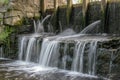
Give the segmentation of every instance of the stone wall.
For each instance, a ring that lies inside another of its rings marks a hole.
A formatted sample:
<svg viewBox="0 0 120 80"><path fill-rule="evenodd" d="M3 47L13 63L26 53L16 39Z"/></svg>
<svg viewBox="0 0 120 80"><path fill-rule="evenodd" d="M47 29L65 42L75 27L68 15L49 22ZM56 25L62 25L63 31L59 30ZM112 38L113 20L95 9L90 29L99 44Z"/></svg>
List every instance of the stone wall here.
<svg viewBox="0 0 120 80"><path fill-rule="evenodd" d="M101 3L99 2L92 2L88 4L88 6L86 14L86 26L94 22L94 21L101 20L103 16L102 15Z"/></svg>
<svg viewBox="0 0 120 80"><path fill-rule="evenodd" d="M83 29L85 25L84 19L85 21L82 10L82 5L78 4L80 5L74 5L72 8L71 16L70 23L71 24L73 29L77 32L79 33L82 29L83 31Z"/></svg>
<svg viewBox="0 0 120 80"><path fill-rule="evenodd" d="M21 25L24 18L31 18L35 17L33 18L39 18L40 16L40 12L39 14L40 10L40 0L4 0L0 1L0 23L3 24L11 26ZM49 9L54 7L54 0L46 0L46 7L49 8ZM59 0L58 6L59 4L59 6L67 4L66 3L66 1L64 0ZM0 30L1 32L1 28L0 26Z"/></svg>
<svg viewBox="0 0 120 80"><path fill-rule="evenodd" d="M120 34L120 2L111 2L107 4L106 10L105 14L106 12L105 17L105 30L107 33L114 34Z"/></svg>
<svg viewBox="0 0 120 80"><path fill-rule="evenodd" d="M40 17L39 10L40 12L40 5L39 1L41 0L0 0L0 33L3 32L4 32L5 25L6 26L20 26L24 25L25 21L25 18L28 22L29 20L26 19L30 18L34 18L32 17L36 18ZM23 28L22 30L25 29L24 31L26 31L30 28L27 27L28 29ZM2 35L2 34L0 35L1 37Z"/></svg>
<svg viewBox="0 0 120 80"><path fill-rule="evenodd" d="M25 17L29 18L34 17L39 17L40 16L39 13L40 9L39 11L40 7L40 3L38 2L41 0L13 0L9 2L7 10L4 14L4 22L5 20L4 24L11 25L15 25L19 24L19 22L24 18L22 17L26 18Z"/></svg>
<svg viewBox="0 0 120 80"><path fill-rule="evenodd" d="M54 0L46 0L46 7L47 9L54 8ZM58 0L58 4L59 6L66 5L67 4L67 0Z"/></svg>

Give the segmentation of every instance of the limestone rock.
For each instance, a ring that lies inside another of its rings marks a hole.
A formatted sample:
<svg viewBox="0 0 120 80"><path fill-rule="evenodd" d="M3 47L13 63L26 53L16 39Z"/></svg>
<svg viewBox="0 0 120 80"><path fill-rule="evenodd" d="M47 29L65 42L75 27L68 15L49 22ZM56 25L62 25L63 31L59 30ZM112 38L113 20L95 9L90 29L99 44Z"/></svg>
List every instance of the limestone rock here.
<svg viewBox="0 0 120 80"><path fill-rule="evenodd" d="M16 25L17 23L17 22L21 21L21 20L23 16L23 15L21 11L9 11L11 12L6 12L4 18L4 20L5 24L12 25Z"/></svg>
<svg viewBox="0 0 120 80"><path fill-rule="evenodd" d="M8 25L13 25L11 26L16 25L20 24L20 21L25 17L29 18L34 17L39 17L39 11L40 7L39 9L40 5L39 0L11 0L9 3L7 11L5 14L5 21L4 19L5 22L4 23Z"/></svg>

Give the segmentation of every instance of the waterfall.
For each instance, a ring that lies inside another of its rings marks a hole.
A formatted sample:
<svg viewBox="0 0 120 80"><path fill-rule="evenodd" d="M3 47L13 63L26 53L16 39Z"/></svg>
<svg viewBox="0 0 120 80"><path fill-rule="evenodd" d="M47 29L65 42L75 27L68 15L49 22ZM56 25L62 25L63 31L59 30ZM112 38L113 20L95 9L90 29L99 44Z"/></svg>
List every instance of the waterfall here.
<svg viewBox="0 0 120 80"><path fill-rule="evenodd" d="M85 71L83 71L84 69L84 61L85 47L89 44L90 44L89 47L89 49L87 53L88 53L88 66L87 71L88 69L87 73L91 75L95 75L95 70L96 60L96 56L97 42L99 41L79 41L81 42L77 42L75 46L74 58L73 59L72 66L71 70L76 71L78 71L82 73Z"/></svg>
<svg viewBox="0 0 120 80"><path fill-rule="evenodd" d="M22 37L21 39L20 37L20 41L19 44L20 42L19 47L19 60L23 60L23 56L26 52L27 40L27 38L26 37Z"/></svg>
<svg viewBox="0 0 120 80"><path fill-rule="evenodd" d="M88 57L89 62L88 63L89 67L88 68L88 73L92 75L95 75L96 65L96 57L97 43L99 41L91 41L90 46Z"/></svg>
<svg viewBox="0 0 120 80"><path fill-rule="evenodd" d="M86 73L91 75L95 75L96 67L96 53L98 40L97 39L95 40L90 39L92 40L84 40L86 41L82 40L78 41L75 45L74 51L73 55L74 54L73 60L71 68L72 71L78 71L76 72ZM58 64L60 54L59 53L60 46L60 42L56 40L49 40L49 38L45 38L43 41L41 51L40 53L39 64L43 66L48 66L59 67ZM67 43L64 46L63 56L64 55L62 58L61 64L63 69L66 69L67 63L67 57L66 50L67 52L67 47L69 47ZM85 56L84 56L86 49L84 48L88 47L87 56L88 54L87 63L88 63L87 68L83 66L85 65L84 62L85 62L84 60ZM87 72L84 71L86 68Z"/></svg>
<svg viewBox="0 0 120 80"><path fill-rule="evenodd" d="M67 70L66 69L67 63L67 52L66 54L67 50L68 46L69 47L67 43L66 43L64 47L64 56L62 57L62 61L63 69Z"/></svg>
<svg viewBox="0 0 120 80"><path fill-rule="evenodd" d="M99 29L101 22L101 20L97 20L99 21L96 21L92 23L85 28L79 33L82 34L92 34L90 33L95 34L99 33Z"/></svg>
<svg viewBox="0 0 120 80"><path fill-rule="evenodd" d="M42 21L41 23L43 24L46 20L47 19L50 17L51 17L51 15L47 15Z"/></svg>
<svg viewBox="0 0 120 80"><path fill-rule="evenodd" d="M34 61L32 62L38 62L39 61L37 56L39 56L40 43L41 39L40 38L39 39L40 35L27 35L29 36L24 36L20 37L20 38L19 42L20 40L19 44L20 42L19 47L19 57L18 55L19 60L22 60L28 62Z"/></svg>
<svg viewBox="0 0 120 80"><path fill-rule="evenodd" d="M58 62L59 50L59 41L57 39L61 37L75 34L75 32L71 29L67 29L61 33L57 36L44 38L43 41L41 50L40 55L40 57L39 64L43 66L52 66L56 67L56 66ZM55 61L53 65L53 63L51 59L54 59ZM50 40L51 39L53 40Z"/></svg>
<svg viewBox="0 0 120 80"><path fill-rule="evenodd" d="M34 28L35 32L32 34L27 35L20 37L19 42L20 43L19 46L19 55L18 56L19 60L23 60L27 62L34 61L35 62L39 62L39 61L38 57L37 56L39 56L40 45L39 42L40 44L40 39L39 38L41 35L37 33L43 33L44 32L44 28L43 25L44 21L50 17L50 15L49 15L47 16L41 21L38 20L36 23L34 20L33 24L34 22ZM34 58L36 57L37 57L38 58Z"/></svg>
<svg viewBox="0 0 120 80"><path fill-rule="evenodd" d="M50 66L50 65L53 66L53 65L50 64L52 63L50 62L54 63L50 60L58 56L57 53L58 55L59 44L58 43L60 42L56 41L49 41L45 39L42 44L42 48L40 53L40 57L39 64L43 66ZM56 55L56 56L55 57L55 55ZM57 60L57 59L56 58L56 60ZM54 67L55 67L56 66L54 66Z"/></svg>
<svg viewBox="0 0 120 80"><path fill-rule="evenodd" d="M99 21L96 21L92 23L85 28L79 33L71 36L70 34L70 36L66 36L64 37L64 36L57 39L62 39L63 37L63 39L74 38L84 36L88 34L98 34L99 33L100 23L101 25L101 20L97 20ZM65 34L67 34L68 32L68 35L70 31L67 32L66 30L66 33L62 33Z"/></svg>
<svg viewBox="0 0 120 80"><path fill-rule="evenodd" d="M28 44L26 52L26 57L25 61L28 62L30 62L32 53L34 53L34 55L36 51L35 50L36 46L35 48L36 44L35 46L36 42L36 40L33 36L31 39L30 37Z"/></svg>
<svg viewBox="0 0 120 80"><path fill-rule="evenodd" d="M68 29L59 34L55 36L43 38L42 43L43 44L40 44L41 40L40 37L43 36L39 34L39 35L35 33L40 33L39 32L41 29L43 32L43 29L39 27L38 29L37 26L34 21L35 32L34 34L25 36L23 36L20 38L19 55L19 60L23 60L27 62L36 62L40 65L44 67L58 67L59 69L59 62L62 62L61 63L62 69L67 69L67 64L68 64L67 60L69 56L66 54L67 50L67 47L69 47L69 43L65 43L63 54L63 56L60 61L60 43L63 41L71 39L75 40L75 48L74 47L73 57L71 63L71 67L70 65L72 71L78 71L76 72L86 73L91 75L95 75L96 67L96 55L97 45L98 41L102 41L99 39L89 39L85 38L84 40L84 36L87 37L85 33L90 32L91 32L93 28L94 28L100 24L100 21L97 21L91 24L78 34L74 34L76 33L71 29ZM87 53L87 67L85 67L85 54ZM41 25L40 20L38 25L41 26ZM87 51L86 53L86 47L88 47ZM84 33L83 35L80 33ZM76 41L75 39L79 39L77 40ZM45 20L47 18L43 19Z"/></svg>
<svg viewBox="0 0 120 80"><path fill-rule="evenodd" d="M73 58L72 69L70 70L77 71L84 72L82 71L83 69L83 56L85 47L87 43L88 42L78 42L75 46L74 59Z"/></svg>
<svg viewBox="0 0 120 80"><path fill-rule="evenodd" d="M43 24L45 21L46 20L52 15L47 15L42 21L38 20L36 23L35 20L33 21L34 25L34 29L35 33L43 33L45 31L44 28ZM50 26L48 24L48 30Z"/></svg>

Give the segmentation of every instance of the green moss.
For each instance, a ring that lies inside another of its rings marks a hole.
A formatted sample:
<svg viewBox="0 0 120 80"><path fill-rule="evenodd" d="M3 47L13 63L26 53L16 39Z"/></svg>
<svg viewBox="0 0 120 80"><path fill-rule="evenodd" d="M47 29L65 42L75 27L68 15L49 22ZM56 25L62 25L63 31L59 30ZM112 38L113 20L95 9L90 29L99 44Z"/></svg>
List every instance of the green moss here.
<svg viewBox="0 0 120 80"><path fill-rule="evenodd" d="M0 42L7 42L7 40L6 40L13 31L14 33L15 29L14 28L6 26L4 30L4 32L3 30L0 34Z"/></svg>
<svg viewBox="0 0 120 80"><path fill-rule="evenodd" d="M0 18L0 22L4 20Z"/></svg>
<svg viewBox="0 0 120 80"><path fill-rule="evenodd" d="M0 3L4 4L8 4L9 2L9 0L0 0Z"/></svg>
<svg viewBox="0 0 120 80"><path fill-rule="evenodd" d="M15 26L19 26L23 25L23 19L20 20L15 23Z"/></svg>
<svg viewBox="0 0 120 80"><path fill-rule="evenodd" d="M40 16L35 16L34 19L36 20L40 19Z"/></svg>
<svg viewBox="0 0 120 80"><path fill-rule="evenodd" d="M17 26L27 25L30 24L29 21L30 18L26 18L28 17L24 18L26 17L23 18L15 23L14 25ZM36 18L37 18L37 17L36 16Z"/></svg>

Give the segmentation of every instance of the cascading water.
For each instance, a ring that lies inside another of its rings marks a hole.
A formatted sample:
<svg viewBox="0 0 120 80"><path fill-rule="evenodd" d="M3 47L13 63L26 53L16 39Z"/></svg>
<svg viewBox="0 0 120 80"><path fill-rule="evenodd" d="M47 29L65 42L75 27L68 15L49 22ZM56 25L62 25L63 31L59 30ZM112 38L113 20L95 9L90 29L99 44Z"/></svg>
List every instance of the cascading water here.
<svg viewBox="0 0 120 80"><path fill-rule="evenodd" d="M47 19L52 15L47 15L42 21L38 20L37 22L33 21L34 23L34 29L35 33L43 33L45 31L43 26L43 22L44 23L46 19ZM48 26L49 28L49 25Z"/></svg>
<svg viewBox="0 0 120 80"><path fill-rule="evenodd" d="M76 39L75 42L76 42L73 55L72 64L71 66L68 66L72 68L70 70L79 72L84 73L90 74L91 75L95 75L96 67L96 58L97 42L103 40L101 39L91 39L84 39L83 35L84 36L88 37L84 34L89 33L91 33L89 32L93 30L92 29L96 27L95 34L98 27L99 24L100 26L100 21L97 21L91 24L82 31L81 32L80 34L75 34L74 30L68 29L64 31L58 35L57 36L49 37L43 39L42 45L40 45L39 35L38 34L36 35L39 31L38 32L35 24L35 27L36 33L32 35L27 36L23 36L21 40L20 39L20 44L19 59L21 60L25 60L27 62L31 62L31 61L39 63L39 65L46 67L50 67L48 66L55 67L59 67L59 65L58 65L60 60L59 59L60 55L59 51L60 49L60 45L61 41L69 39ZM67 43L66 43L63 50L64 50L63 53L64 55L61 60L62 69L67 69L67 65L68 63L67 61L68 57L66 53L67 49L67 47L69 47ZM87 56L88 54L87 60L87 64L89 64L85 67L84 68L85 62L85 56L84 56L86 53L86 47L88 47ZM35 55L36 53L35 60L31 60L33 59L33 55ZM43 30L42 28L41 30Z"/></svg>
<svg viewBox="0 0 120 80"><path fill-rule="evenodd" d="M74 71L78 71L83 72L82 69L83 71L83 57L85 46L87 43L85 42L78 42L75 46L75 50L74 54L75 52L74 57L72 67L73 72Z"/></svg>
<svg viewBox="0 0 120 80"><path fill-rule="evenodd" d="M85 70L84 67L84 55L86 46L89 44L88 57L88 64L87 68L88 66L87 71L88 69L87 73L93 75L95 75L95 70L96 60L96 56L97 42L99 41L93 41L95 40L91 41L81 41L76 43L75 48L74 57L71 70L76 71L80 71L78 72L84 73L83 69L84 70Z"/></svg>
<svg viewBox="0 0 120 80"><path fill-rule="evenodd" d="M37 24L34 20L34 28L35 32L32 34L20 37L20 38L19 42L20 40L19 44L20 42L19 47L19 60L23 60L27 62L33 61L34 62L39 62L39 61L38 57L37 60L35 57L39 56L40 44L41 39L39 37L41 36L40 33L44 34L44 29L43 24L46 19L50 17L50 15L49 15L45 17L42 21L43 22L37 21Z"/></svg>
<svg viewBox="0 0 120 80"><path fill-rule="evenodd" d="M62 63L63 67L62 65L63 69L67 70L66 69L67 63L67 52L66 54L67 50L68 46L69 47L67 43L66 43L64 47L64 56L62 58Z"/></svg>
<svg viewBox="0 0 120 80"><path fill-rule="evenodd" d="M43 66L52 66L57 67L59 52L59 41L55 40L58 38L62 36L66 36L75 34L75 32L73 30L69 29L68 29L64 31L57 36L45 38L43 41L41 50L40 55L40 57L39 64ZM55 61L54 64L51 62ZM53 39L51 41L48 39ZM53 59L55 60L52 60Z"/></svg>
<svg viewBox="0 0 120 80"><path fill-rule="evenodd" d="M107 36L103 37L100 33L99 29L101 24L101 20L96 21L85 28L84 30L77 34L71 29L68 29L63 32L62 25L60 21L56 21L59 23L60 28L59 28L61 33L55 36L49 37L48 33L44 33L48 31L52 33L53 31L55 32L51 26L53 24L47 23L49 24L47 28L45 30L43 25L44 21L50 17L50 15L48 15L41 21L34 21L34 33L32 34L23 35L19 37L19 61L10 60L11 63L7 62L7 60L0 61L0 73L3 73L0 75L0 79L3 80L2 76L4 74L6 80L10 79L13 80L13 78L18 79L16 80L22 79L26 80L45 80L43 79L50 80L58 80L56 79L63 80L102 80L104 79L91 78L91 76L105 74L110 75L110 77L115 75L116 77L116 70L115 72L113 68L118 68L119 71L119 64L115 64L120 61L119 60L119 55L116 54L120 52L120 51L116 46L117 41L116 41L112 44L111 45L113 39L110 38L109 42L107 41L106 41L108 37ZM79 77L83 74L80 74L80 76L76 76L75 72L86 73L84 74L89 74L90 78L87 78L83 75L83 77ZM3 55L3 49L4 48L0 47L0 59L7 55ZM107 52L109 48L110 50L109 54L106 54L106 52L101 52L104 50L100 50L104 48L105 48ZM74 16L75 16L77 12L76 13L76 9L73 15ZM49 71L49 67L52 67L51 71ZM18 78L23 76L25 76L25 79L23 78ZM11 51L10 49L10 53L13 53L12 49ZM108 12L110 13L110 11L108 8ZM13 47L15 46L13 45L9 45ZM66 70L70 70L70 73L69 71L67 72ZM118 41L118 45L119 47L119 43ZM109 22L111 22L110 19ZM109 36L112 37L113 38L113 36ZM109 16L105 17L106 18ZM78 22L77 25L78 27ZM113 49L115 48L116 50ZM61 69L56 69L59 68ZM61 70L62 69L63 69L65 70Z"/></svg>
<svg viewBox="0 0 120 80"><path fill-rule="evenodd" d="M43 41L40 55L40 59L39 64L45 66L49 66L60 67L56 64L58 64L58 59L60 54L59 53L60 40L63 39L71 38L75 37L82 38L80 37L81 35L82 34L71 35L69 36L69 31L68 33L67 31L66 31L60 34L61 36L58 35L58 37L56 36L55 38L53 37L45 38ZM74 55L73 61L72 63L71 70L75 71L84 72L83 69L84 71L84 57L85 49L86 45L91 44L89 45L88 58L88 63L89 65L87 67L87 71L86 73L93 75L95 75L95 66L96 64L95 59L96 61L95 56L96 58L95 54L96 56L97 42L99 41L95 40L90 39L92 40L81 41L81 40L76 43L75 52L73 53ZM95 31L98 29L98 25L100 25L100 21L97 21L91 24L82 31L81 32L81 33L85 33L84 34L93 30L90 29L93 28L91 29L95 28L97 25L97 29ZM67 47L67 43L65 46L64 53L65 56L63 56L62 61L63 69L66 69L67 62L66 60L67 56L65 54L67 48L66 45ZM54 59L54 63L57 65L50 65L53 64L52 60L50 59ZM68 35L65 34L66 32ZM50 38L54 38L52 39Z"/></svg>
<svg viewBox="0 0 120 80"><path fill-rule="evenodd" d="M26 57L25 61L30 62L30 60L32 53L36 52L35 51L34 49L36 48L35 45L36 47L35 43L36 45L36 41L35 37L33 37L29 39L28 45L26 53Z"/></svg>
<svg viewBox="0 0 120 80"><path fill-rule="evenodd" d="M52 62L53 56L54 58L59 57L55 54L58 54L59 44L58 43L60 42L56 41L53 41L51 42L47 40L44 40L42 46L41 52L40 55L40 59L39 64L43 66L51 66L49 65L54 66L52 65L56 66L55 63L56 62L59 60L55 59L58 60L53 63L55 64L51 64Z"/></svg>
<svg viewBox="0 0 120 80"><path fill-rule="evenodd" d="M101 24L101 20L97 20L99 21L96 21L87 26L87 27L80 32L80 34L98 34L100 32L99 29L99 28Z"/></svg>
<svg viewBox="0 0 120 80"><path fill-rule="evenodd" d="M25 60L27 62L33 61L34 62L38 62L38 59L36 58L35 57L39 55L40 41L42 40L38 38L40 36L31 35L33 36L22 36L20 39L19 53L19 60Z"/></svg>

